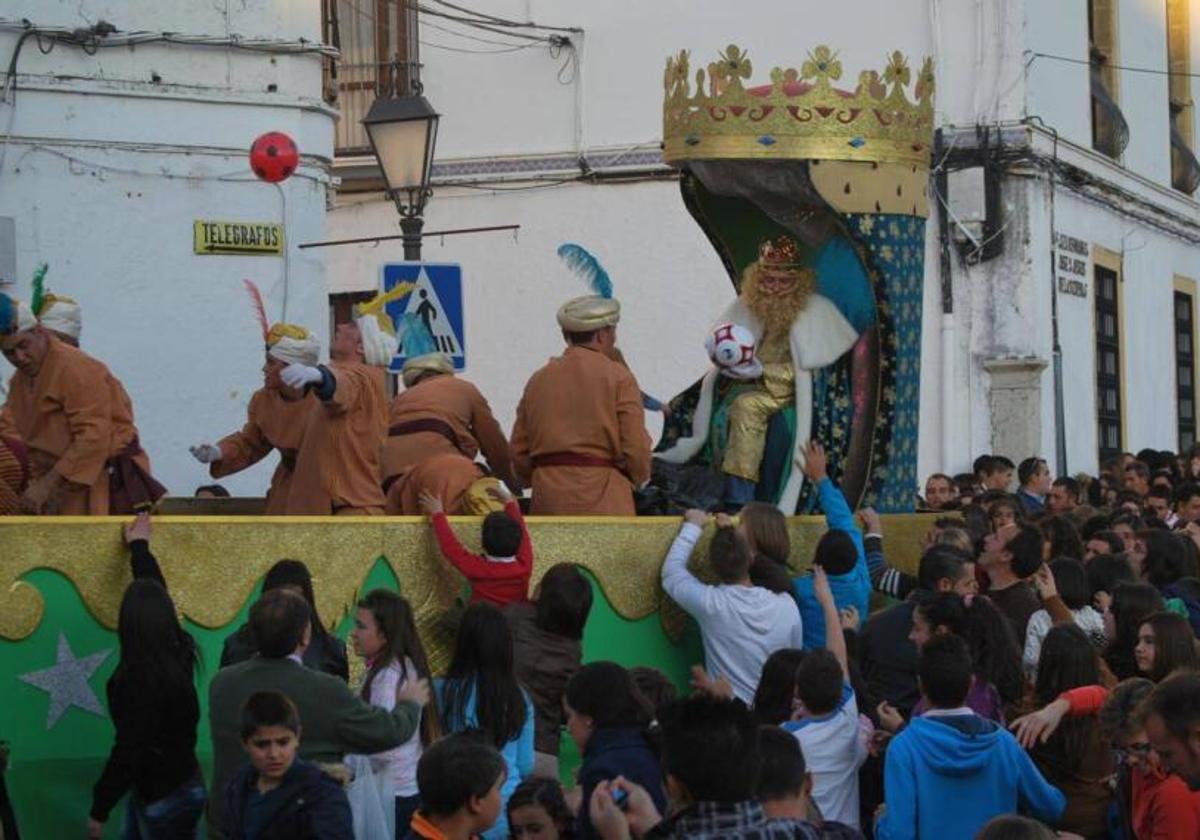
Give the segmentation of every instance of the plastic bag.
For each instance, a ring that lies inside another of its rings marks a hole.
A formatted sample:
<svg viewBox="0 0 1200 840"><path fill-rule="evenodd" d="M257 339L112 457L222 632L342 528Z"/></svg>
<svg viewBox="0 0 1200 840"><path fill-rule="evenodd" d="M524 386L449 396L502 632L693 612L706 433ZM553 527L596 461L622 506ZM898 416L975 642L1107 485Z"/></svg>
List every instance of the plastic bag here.
<svg viewBox="0 0 1200 840"><path fill-rule="evenodd" d="M355 776L346 792L352 812L354 836L357 840L395 840L395 810L393 780L389 772L376 773L368 756L360 755L346 755L345 762Z"/></svg>

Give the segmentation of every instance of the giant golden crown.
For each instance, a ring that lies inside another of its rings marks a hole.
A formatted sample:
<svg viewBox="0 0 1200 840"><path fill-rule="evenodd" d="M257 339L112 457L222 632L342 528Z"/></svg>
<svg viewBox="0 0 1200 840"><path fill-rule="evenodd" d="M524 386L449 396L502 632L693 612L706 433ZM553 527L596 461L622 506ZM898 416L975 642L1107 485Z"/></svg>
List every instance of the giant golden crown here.
<svg viewBox="0 0 1200 840"><path fill-rule="evenodd" d="M696 69L694 94L690 86L689 53L685 50L667 60L664 82L664 158L671 163L708 159L813 159L905 164L928 169L934 128L933 104L934 80L932 58L926 57L912 87L914 102L905 91L913 74L901 52L893 52L883 73L864 69L853 92L832 86L844 73L838 55L825 45L815 47L799 70L772 68L769 85L744 87L753 70L746 52L732 44L706 69Z"/></svg>

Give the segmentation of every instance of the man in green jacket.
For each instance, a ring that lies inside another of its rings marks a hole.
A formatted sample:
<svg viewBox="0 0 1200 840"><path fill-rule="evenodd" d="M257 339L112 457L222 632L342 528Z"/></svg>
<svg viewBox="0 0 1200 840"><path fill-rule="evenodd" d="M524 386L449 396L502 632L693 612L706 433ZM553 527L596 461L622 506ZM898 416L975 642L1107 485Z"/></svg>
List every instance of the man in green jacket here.
<svg viewBox="0 0 1200 840"><path fill-rule="evenodd" d="M282 589L266 592L250 610L249 625L260 655L220 670L210 683L209 712L213 752L213 776L209 795L208 820L210 838L221 840L227 833L224 823L226 789L237 768L245 761L240 736L240 715L243 704L255 692L278 691L291 699L299 711L301 726L300 757L313 762L341 762L346 752L369 754L390 749L407 741L419 727L422 708L430 699L427 680L407 681L398 692L393 711L366 704L338 678L303 667L300 660L311 637L310 610L304 599Z"/></svg>

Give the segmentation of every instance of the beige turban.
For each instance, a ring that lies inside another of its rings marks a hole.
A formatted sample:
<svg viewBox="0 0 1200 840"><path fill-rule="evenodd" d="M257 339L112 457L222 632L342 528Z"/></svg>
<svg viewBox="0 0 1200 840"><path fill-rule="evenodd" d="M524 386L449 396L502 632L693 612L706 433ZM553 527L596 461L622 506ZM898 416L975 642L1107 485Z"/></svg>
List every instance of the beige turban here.
<svg viewBox="0 0 1200 840"><path fill-rule="evenodd" d="M615 326L620 320L620 304L616 299L597 296L586 296L569 300L558 310L557 319L560 326L566 332L584 333L590 332L609 326Z"/></svg>
<svg viewBox="0 0 1200 840"><path fill-rule="evenodd" d="M71 298L47 293L39 315L39 320L42 325L51 331L68 335L78 341L81 335L82 327L82 310L78 302Z"/></svg>
<svg viewBox="0 0 1200 840"><path fill-rule="evenodd" d="M283 362L290 364L294 363L314 366L318 365L321 346L318 339L302 326L284 323L275 323L270 329L267 339L268 355Z"/></svg>
<svg viewBox="0 0 1200 840"><path fill-rule="evenodd" d="M446 355L442 353L428 353L413 357L407 358L403 366L402 375L405 385L409 386L424 373L454 374L454 366L452 360Z"/></svg>
<svg viewBox="0 0 1200 840"><path fill-rule="evenodd" d="M21 301L0 292L0 346L11 346L20 333L33 329L38 325L37 319L28 305Z"/></svg>
<svg viewBox="0 0 1200 840"><path fill-rule="evenodd" d="M355 320L360 330L365 362L371 366L388 367L398 350L398 342L395 336L386 331L382 328L378 319L375 315L365 315Z"/></svg>

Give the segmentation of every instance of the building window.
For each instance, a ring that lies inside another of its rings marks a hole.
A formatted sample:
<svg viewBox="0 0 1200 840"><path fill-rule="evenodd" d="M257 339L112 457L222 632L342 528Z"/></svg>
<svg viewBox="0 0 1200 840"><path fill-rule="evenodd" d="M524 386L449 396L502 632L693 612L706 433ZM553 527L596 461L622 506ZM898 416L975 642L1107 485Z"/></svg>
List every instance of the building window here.
<svg viewBox="0 0 1200 840"><path fill-rule="evenodd" d="M404 92L409 89L410 72L417 61L417 4L398 0L322 0L325 41L337 47L341 53L340 58L326 63L324 88L326 101L337 107L340 113L335 136L335 156L371 155L370 143L361 122L376 97L397 90Z"/></svg>
<svg viewBox="0 0 1200 840"><path fill-rule="evenodd" d="M1190 195L1200 186L1200 165L1194 153L1194 108L1191 96L1191 81L1189 0L1167 0L1169 99L1169 109L1172 181L1174 188Z"/></svg>
<svg viewBox="0 0 1200 840"><path fill-rule="evenodd" d="M1118 160L1128 143L1130 129L1118 106L1117 35L1116 0L1088 0L1088 17L1092 138L1092 148L1112 158Z"/></svg>
<svg viewBox="0 0 1200 840"><path fill-rule="evenodd" d="M1188 452L1196 441L1195 364L1194 336L1195 332L1193 295L1176 290L1174 297L1174 317L1178 442L1180 452Z"/></svg>
<svg viewBox="0 0 1200 840"><path fill-rule="evenodd" d="M1120 323L1118 305L1118 289L1119 277L1117 271L1103 265L1094 265L1096 348L1095 362L1099 460L1100 464L1122 452L1121 363Z"/></svg>

